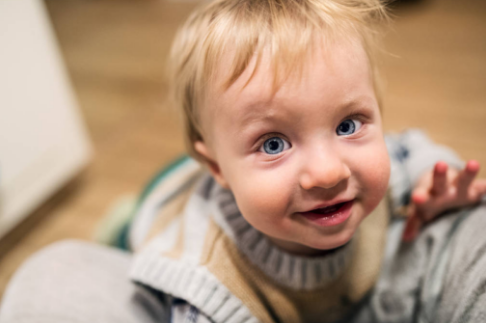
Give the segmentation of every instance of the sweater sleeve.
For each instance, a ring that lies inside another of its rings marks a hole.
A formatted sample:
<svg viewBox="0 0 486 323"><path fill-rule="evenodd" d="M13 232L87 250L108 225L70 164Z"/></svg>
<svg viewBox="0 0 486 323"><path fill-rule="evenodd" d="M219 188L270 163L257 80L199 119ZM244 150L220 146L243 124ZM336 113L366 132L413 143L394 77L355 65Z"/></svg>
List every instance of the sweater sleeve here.
<svg viewBox="0 0 486 323"><path fill-rule="evenodd" d="M413 188L422 175L427 171L433 168L438 161L444 161L451 167L459 169L464 168L464 162L450 149L444 146L435 144L425 133L417 129L411 129L398 134L392 134L385 136L385 139L391 162L391 172L389 185L394 213L409 203L410 195Z"/></svg>

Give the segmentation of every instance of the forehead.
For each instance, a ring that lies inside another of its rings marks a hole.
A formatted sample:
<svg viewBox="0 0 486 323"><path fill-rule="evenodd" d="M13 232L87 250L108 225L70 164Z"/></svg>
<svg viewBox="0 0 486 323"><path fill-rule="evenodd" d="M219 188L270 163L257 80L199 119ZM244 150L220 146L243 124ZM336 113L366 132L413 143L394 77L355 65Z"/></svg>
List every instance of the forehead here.
<svg viewBox="0 0 486 323"><path fill-rule="evenodd" d="M305 106L318 106L322 117L334 112L345 106L349 106L363 100L374 100L374 92L372 78L368 58L362 46L357 42L350 42L335 43L327 48L318 45L308 56L303 58L302 69L290 74L288 78L279 83L279 87L274 91L273 84L275 73L271 59L271 55L267 52L263 52L261 60L255 70L256 58L251 61L248 67L237 80L226 89L216 83L206 101L203 122L209 122L211 129L215 129L220 121L226 123L227 130L238 131L257 122L262 122L270 120L295 121L303 117L302 111ZM218 80L225 80L225 74L230 72L229 60L222 60Z"/></svg>

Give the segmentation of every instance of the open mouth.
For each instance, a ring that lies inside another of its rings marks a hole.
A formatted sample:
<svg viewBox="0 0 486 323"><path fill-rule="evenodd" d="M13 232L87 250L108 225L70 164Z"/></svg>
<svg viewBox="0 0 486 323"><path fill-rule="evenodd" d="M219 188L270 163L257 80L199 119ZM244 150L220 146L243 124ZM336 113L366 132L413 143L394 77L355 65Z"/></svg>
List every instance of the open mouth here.
<svg viewBox="0 0 486 323"><path fill-rule="evenodd" d="M307 212L299 213L306 219L321 226L331 226L339 224L347 220L351 214L351 211L354 200L349 201L337 204L322 208L312 210Z"/></svg>
<svg viewBox="0 0 486 323"><path fill-rule="evenodd" d="M348 202L344 202L342 203L341 203L330 206L309 211L310 212L323 215L330 214L337 211Z"/></svg>

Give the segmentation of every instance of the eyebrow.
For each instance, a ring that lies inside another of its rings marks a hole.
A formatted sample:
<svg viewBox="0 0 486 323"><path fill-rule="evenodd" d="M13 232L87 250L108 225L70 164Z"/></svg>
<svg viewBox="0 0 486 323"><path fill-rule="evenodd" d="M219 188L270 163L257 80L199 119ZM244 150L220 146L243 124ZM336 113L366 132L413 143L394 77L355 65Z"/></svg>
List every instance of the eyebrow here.
<svg viewBox="0 0 486 323"><path fill-rule="evenodd" d="M290 119L301 114L294 109L287 109L286 113L282 115L278 114L278 108L271 109L277 112L277 113L271 113L263 112L257 107L263 108L268 103L257 101L249 104L242 108L241 115L241 129L245 129L256 120L265 120L270 121L278 119ZM360 96L349 101L341 105L336 110L350 115L359 113L365 110L371 110L370 107L377 104L376 100L368 96Z"/></svg>
<svg viewBox="0 0 486 323"><path fill-rule="evenodd" d="M347 115L361 114L363 111L367 111L372 112L372 107L376 105L378 110L379 110L379 106L376 100L372 100L371 98L367 98L365 101L359 100L354 100L349 102L348 104L344 105L342 109L345 109ZM369 120L372 117L370 116L369 116Z"/></svg>
<svg viewBox="0 0 486 323"><path fill-rule="evenodd" d="M241 128L244 129L248 127L248 126L256 121L263 120L270 120L275 119L275 113L269 113L269 111L265 111L265 105L269 104L265 102L258 101L248 104L241 108L241 112L239 114L238 118L241 122Z"/></svg>

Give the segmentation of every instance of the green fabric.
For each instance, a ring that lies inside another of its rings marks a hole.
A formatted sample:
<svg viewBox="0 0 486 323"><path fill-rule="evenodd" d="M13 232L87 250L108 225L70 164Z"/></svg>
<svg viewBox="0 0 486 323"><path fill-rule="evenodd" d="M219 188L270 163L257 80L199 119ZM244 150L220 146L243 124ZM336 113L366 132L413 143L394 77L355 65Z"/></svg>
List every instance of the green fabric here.
<svg viewBox="0 0 486 323"><path fill-rule="evenodd" d="M114 202L112 204L109 210L99 223L94 233L93 240L99 243L111 246L118 247L119 243L118 244L120 234L131 220L131 216L136 205L137 199L136 195L127 195L119 198Z"/></svg>
<svg viewBox="0 0 486 323"><path fill-rule="evenodd" d="M145 187L142 192L138 200L136 210L135 208L134 213L136 212L142 203L145 199L156 186L169 174L173 172L177 168L190 159L190 156L184 155L174 161L170 164L159 171L149 182Z"/></svg>
<svg viewBox="0 0 486 323"><path fill-rule="evenodd" d="M132 222L140 207L147 197L159 183L175 170L186 162L190 160L190 156L184 155L175 160L167 166L165 166L160 170L156 174L145 186L138 198L134 197L120 199L116 201L110 210L97 228L94 235L94 240L100 243L115 247L126 251L130 251L129 238L130 229Z"/></svg>

